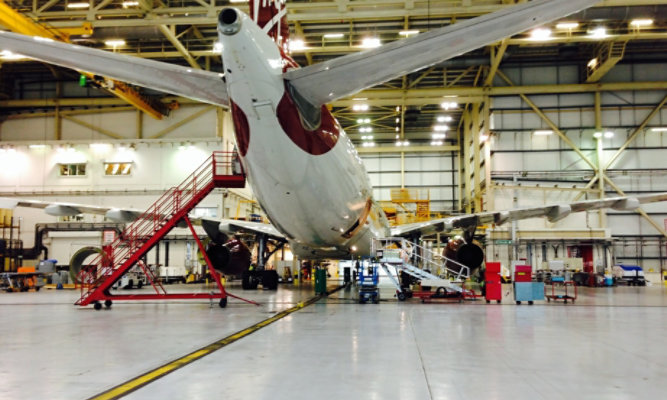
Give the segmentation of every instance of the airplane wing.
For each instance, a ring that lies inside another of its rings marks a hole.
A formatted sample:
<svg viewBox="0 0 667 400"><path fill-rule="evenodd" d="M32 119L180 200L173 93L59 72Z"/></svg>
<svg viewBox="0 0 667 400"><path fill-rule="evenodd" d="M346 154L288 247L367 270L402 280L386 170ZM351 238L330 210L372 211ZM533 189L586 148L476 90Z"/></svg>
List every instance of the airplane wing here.
<svg viewBox="0 0 667 400"><path fill-rule="evenodd" d="M239 232L243 232L257 234L265 234L275 239L286 240L285 236L276 229L273 225L264 223L238 220L227 219L219 220L201 219L202 226L208 235L214 240L218 237L219 233L223 233L227 235Z"/></svg>
<svg viewBox="0 0 667 400"><path fill-rule="evenodd" d="M667 192L654 194L631 197L617 197L598 200L590 200L564 204L556 204L537 207L521 208L504 211L476 213L450 217L423 222L402 225L391 228L391 236L402 236L414 232L420 232L424 234L430 234L438 232L446 232L456 228L470 228L485 224L501 224L512 221L540 217L545 217L552 223L567 217L570 213L607 208L617 210L630 211L639 208L641 204L663 201L667 201Z"/></svg>
<svg viewBox="0 0 667 400"><path fill-rule="evenodd" d="M375 49L341 57L299 69L291 70L285 73L284 77L300 96L306 99L313 105L318 106L355 93L364 89L416 71L499 40L579 11L599 2L599 0L534 0L527 3L507 8L503 10L427 32L410 38L393 42Z"/></svg>
<svg viewBox="0 0 667 400"><path fill-rule="evenodd" d="M138 85L220 106L228 106L229 102L225 84L222 74L185 67L96 49L59 42L49 39L0 31L0 48L24 56L60 66L88 72Z"/></svg>
<svg viewBox="0 0 667 400"><path fill-rule="evenodd" d="M54 216L73 216L85 213L103 215L110 220L117 222L131 222L143 214L143 211L132 209L123 209L99 206L60 202L52 202L32 200L23 200L11 198L0 198L0 208L12 209L18 207L22 207L43 209L45 213Z"/></svg>
<svg viewBox="0 0 667 400"><path fill-rule="evenodd" d="M63 202L55 202L31 200L23 200L12 198L0 198L0 208L5 208L12 209L19 207L42 209L47 214L54 216L73 216L81 214L92 214L103 215L110 220L117 222L122 222L127 223L132 222L141 216L145 211L133 209L114 208L101 206L87 205ZM192 218L191 221L196 224L200 223L209 236L215 239L222 233L227 235L239 232L245 232L266 234L273 238L284 240L285 236L276 229L273 225L262 223L229 219L217 220Z"/></svg>

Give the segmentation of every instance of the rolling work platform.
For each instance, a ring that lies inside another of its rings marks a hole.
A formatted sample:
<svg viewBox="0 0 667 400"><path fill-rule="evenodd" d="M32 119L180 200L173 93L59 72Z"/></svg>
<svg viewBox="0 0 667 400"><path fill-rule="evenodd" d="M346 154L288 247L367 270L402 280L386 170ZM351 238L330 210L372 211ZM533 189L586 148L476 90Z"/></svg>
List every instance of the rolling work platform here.
<svg viewBox="0 0 667 400"><path fill-rule="evenodd" d="M113 300L215 299L219 299L219 307L226 307L228 296L251 302L226 292L188 216L189 212L216 188L241 188L245 186L245 177L238 161L237 154L232 152L215 152L209 158L178 186L170 189L138 218L124 229L122 233L89 264L81 269L78 277L81 284L81 296L75 305L86 306L92 303L97 310L102 309L102 301L107 308L111 306ZM175 227L181 224L182 220L190 230L207 264L212 278L218 286L219 293L185 293L169 294L143 260L146 254ZM110 289L123 275L135 265L139 266L154 289L155 294L117 295L110 295Z"/></svg>
<svg viewBox="0 0 667 400"><path fill-rule="evenodd" d="M399 283L390 272L389 267L394 268L398 276L403 272L421 281L422 286L441 288L464 294L464 290L459 283L468 278L471 270L465 265L436 253L424 247L400 237L391 237L387 238L374 238L372 244L372 254L376 257L377 261L390 278L396 287L396 295L401 302L412 296L410 290ZM454 271L446 267L448 263L452 263L460 267L460 271ZM454 281L447 278L453 277Z"/></svg>

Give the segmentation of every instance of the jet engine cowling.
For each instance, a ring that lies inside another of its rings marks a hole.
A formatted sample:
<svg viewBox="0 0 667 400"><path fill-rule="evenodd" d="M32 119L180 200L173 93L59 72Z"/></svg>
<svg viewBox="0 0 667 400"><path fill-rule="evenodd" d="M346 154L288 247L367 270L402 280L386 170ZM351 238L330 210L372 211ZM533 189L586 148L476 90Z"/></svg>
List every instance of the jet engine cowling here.
<svg viewBox="0 0 667 400"><path fill-rule="evenodd" d="M470 268L470 274L472 275L476 269L480 267L484 259L484 253L478 242L474 241L470 243L466 243L463 239L458 239L454 240L450 240L443 251L443 256L451 260L453 260ZM447 261L447 268L455 272L460 272L461 266L455 263Z"/></svg>
<svg viewBox="0 0 667 400"><path fill-rule="evenodd" d="M205 250L214 268L218 271L226 275L239 275L243 272L248 270L251 262L251 253L249 249L240 239L233 238L222 244L210 242Z"/></svg>

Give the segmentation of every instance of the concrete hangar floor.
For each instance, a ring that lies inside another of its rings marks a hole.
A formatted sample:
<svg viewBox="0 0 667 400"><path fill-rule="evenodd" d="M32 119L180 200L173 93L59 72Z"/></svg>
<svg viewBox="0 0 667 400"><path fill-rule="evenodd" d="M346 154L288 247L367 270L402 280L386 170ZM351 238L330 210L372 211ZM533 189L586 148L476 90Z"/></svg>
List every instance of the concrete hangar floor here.
<svg viewBox="0 0 667 400"><path fill-rule="evenodd" d="M207 302L121 303L100 311L72 306L79 292L46 290L35 293L0 293L0 399L76 399L101 398L152 399L503 399L550 399L663 398L666 388L667 351L663 338L667 329L667 289L663 286L581 289L575 305L549 302L518 306L508 297L499 305L478 300L455 304L422 304L416 300L399 303L392 297L391 288L383 288L381 304L357 304L355 287L343 289L223 347L208 348L211 353L190 363L184 357L271 317L313 297L313 286L281 286L277 292L259 291L244 292L232 282L229 291L261 302L259 307L231 299L225 310ZM149 371L157 371L157 380L147 384ZM109 390L129 381L134 383L109 394ZM509 296L509 285L502 292Z"/></svg>

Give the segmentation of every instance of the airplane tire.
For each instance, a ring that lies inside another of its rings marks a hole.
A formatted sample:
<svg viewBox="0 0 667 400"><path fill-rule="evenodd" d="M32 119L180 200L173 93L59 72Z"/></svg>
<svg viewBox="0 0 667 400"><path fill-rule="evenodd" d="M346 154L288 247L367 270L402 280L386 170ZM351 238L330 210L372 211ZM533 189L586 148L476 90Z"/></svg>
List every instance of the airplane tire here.
<svg viewBox="0 0 667 400"><path fill-rule="evenodd" d="M110 308L111 308L112 304L112 300L106 299L108 300L105 300L104 304L107 309Z"/></svg>
<svg viewBox="0 0 667 400"><path fill-rule="evenodd" d="M96 301L93 306L94 306L95 311L96 310L100 310L102 309L102 305L101 303Z"/></svg>
<svg viewBox="0 0 667 400"><path fill-rule="evenodd" d="M262 279L262 284L264 288L264 289L273 290L277 290L279 277L278 276L277 271L273 270L268 270L263 272Z"/></svg>
<svg viewBox="0 0 667 400"><path fill-rule="evenodd" d="M244 271L242 274L242 286L243 290L253 290L257 288L258 282L258 281L253 275L250 271Z"/></svg>
<svg viewBox="0 0 667 400"><path fill-rule="evenodd" d="M405 301L407 297L405 293L403 292L398 292L397 295L398 300L401 301Z"/></svg>
<svg viewBox="0 0 667 400"><path fill-rule="evenodd" d="M226 298L221 298L219 304L220 308L225 308L227 304L227 298L225 297Z"/></svg>

